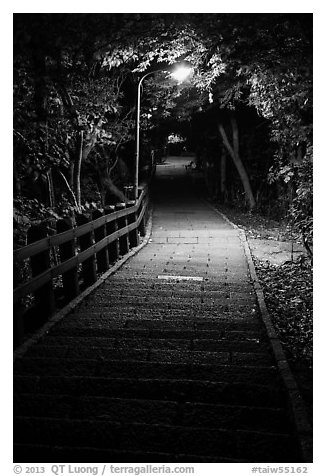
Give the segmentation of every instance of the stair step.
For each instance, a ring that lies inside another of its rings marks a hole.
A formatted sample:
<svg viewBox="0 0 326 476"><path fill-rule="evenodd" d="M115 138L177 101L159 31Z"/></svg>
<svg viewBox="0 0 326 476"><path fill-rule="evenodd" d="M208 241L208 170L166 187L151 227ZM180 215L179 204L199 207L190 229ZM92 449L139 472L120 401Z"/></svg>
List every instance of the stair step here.
<svg viewBox="0 0 326 476"><path fill-rule="evenodd" d="M266 432L289 433L291 429L289 425L285 425L286 417L285 412L278 408L266 408L250 406L222 405L187 402L182 403L175 401L129 398L110 398L106 396L83 396L55 394L24 393L14 396L14 415L19 416L61 418L94 419L125 423L138 423L176 425L204 428L237 429Z"/></svg>
<svg viewBox="0 0 326 476"><path fill-rule="evenodd" d="M110 460L110 463L129 463L158 463L177 463L186 462L191 463L195 462L200 463L241 463L250 461L218 457L213 457L196 455L171 454L159 452L139 451L130 451L118 450L110 448L100 449L99 448L70 446L61 447L50 445L16 444L14 447L14 462L19 462L23 461L27 463L37 461L40 463L71 463L71 461L77 461L80 463L106 463Z"/></svg>
<svg viewBox="0 0 326 476"><path fill-rule="evenodd" d="M168 328L170 324L174 327L179 321L187 323L191 326L200 327L204 329L219 330L236 330L264 332L262 324L259 320L255 318L232 321L230 318L209 316L196 315L181 313L173 313L173 320L165 313L158 313L154 308L151 313L151 317L146 319L142 314L131 313L118 310L113 314L109 311L95 312L97 311L78 311L70 313L66 318L65 323L72 322L79 322L88 319L96 321L113 322L119 321L132 323L135 322L138 327L144 321L144 328L148 328L152 323L160 326L162 321Z"/></svg>
<svg viewBox="0 0 326 476"><path fill-rule="evenodd" d="M260 333L264 332L262 328L256 321L256 326L253 325L252 319L247 320L241 315L238 319L231 316L227 319L221 317L208 320L200 318L197 319L190 315L183 315L173 320L168 320L165 314L156 319L144 319L144 313L142 312L138 315L132 310L125 315L119 314L110 316L104 313L97 316L84 314L80 315L78 314L69 316L66 320L56 325L56 329L62 329L74 327L82 327L115 329L122 328L157 330L207 330L220 332L225 331L248 331Z"/></svg>
<svg viewBox="0 0 326 476"><path fill-rule="evenodd" d="M196 291L184 290L180 290L176 288L168 290L163 290L158 288L152 293L153 289L150 289L141 287L130 289L123 289L117 287L104 291L101 289L97 290L95 294L97 302L117 303L121 300L132 303L137 302L141 302L156 303L158 298L160 300L164 299L167 302L175 300L181 303L186 302L199 300L201 302L202 298L206 303L215 304L232 305L237 304L247 306L256 304L256 297L254 293L232 293L230 296L230 293L225 291L208 291L200 290ZM82 303L86 305L92 302L92 300L86 300Z"/></svg>
<svg viewBox="0 0 326 476"><path fill-rule="evenodd" d="M149 308L159 310L171 309L184 311L188 310L192 311L198 308L207 311L213 311L213 314L227 312L233 310L251 314L256 305L255 299L240 300L206 298L205 294L201 295L184 297L174 296L169 297L165 296L153 296L151 297L147 294L140 292L137 297L133 296L127 296L111 295L106 297L94 296L96 301L96 308L94 301L82 303L80 307L81 312L94 309L98 312L102 309L109 308L113 310L116 308L122 309L131 307L144 309L145 310Z"/></svg>
<svg viewBox="0 0 326 476"><path fill-rule="evenodd" d="M192 364L165 362L150 362L130 360L80 359L69 359L55 358L51 359L37 358L26 358L15 363L15 373L28 375L77 376L127 377L173 379L215 380L218 381L250 381L253 383L267 383L271 380L273 382L277 376L277 372L276 368L269 366L242 365L230 364L221 365L217 364Z"/></svg>
<svg viewBox="0 0 326 476"><path fill-rule="evenodd" d="M145 290L154 293L158 290L162 290L174 292L176 289L176 282L171 282L159 280L150 281L146 278L141 276L135 277L130 276L128 272L123 273L124 269L122 268L118 274L110 277L110 281L101 286L101 292L114 292L115 289L126 292L130 291L135 292L138 290ZM184 281L177 284L178 291L185 292L199 292L203 289L205 292L220 293L240 293L251 294L253 290L251 285L245 277L244 282L239 283L235 281L225 281L225 279L210 279L208 278L201 282L189 281ZM161 255L162 251L160 246L159 251ZM208 255L205 252L205 257Z"/></svg>
<svg viewBox="0 0 326 476"><path fill-rule="evenodd" d="M126 338L147 338L170 339L210 339L219 340L223 338L233 340L244 340L247 338L260 338L261 333L255 332L233 331L224 331L222 328L220 331L210 330L169 329L165 328L163 329L125 328L121 328L121 322L119 327L115 327L113 322L110 329L107 325L92 327L73 326L71 327L65 326L55 326L55 328L51 329L51 336L89 337Z"/></svg>
<svg viewBox="0 0 326 476"><path fill-rule="evenodd" d="M114 448L118 450L159 452L177 454L197 454L203 456L215 456L239 459L243 458L271 462L285 462L298 461L298 451L292 438L288 435L268 433L214 429L185 427L162 425L151 425L132 423L127 424L110 422L94 419L85 420L75 419L65 419L16 417L14 421L14 432L17 443L25 443L65 446L75 446L87 447L91 445L101 449Z"/></svg>
<svg viewBox="0 0 326 476"><path fill-rule="evenodd" d="M256 366L264 366L273 365L274 361L271 355L266 352L241 352L225 350L217 351L211 351L180 349L175 349L135 348L127 346L112 347L84 346L75 347L59 346L36 346L27 352L25 357L32 358L58 358L79 359L128 360L137 360L151 362L166 362L177 363L200 364L226 364L231 363L244 365L253 363Z"/></svg>
<svg viewBox="0 0 326 476"><path fill-rule="evenodd" d="M204 317L202 315L186 314L184 312L176 313L173 310L173 319L170 319L166 312L158 313L154 308L151 313L151 318L145 318L143 313L137 313L137 309L130 312L125 312L120 309L118 309L113 312L109 310L98 312L91 310L87 312L81 311L69 314L66 319L61 325L71 325L77 323L90 322L102 324L107 323L108 326L123 327L127 322L129 327L152 328L167 328L186 327L207 330L232 330L253 331L263 333L263 327L261 322L254 318L246 319L245 318L234 320L230 317L227 318L210 316Z"/></svg>
<svg viewBox="0 0 326 476"><path fill-rule="evenodd" d="M138 303L121 301L116 303L94 303L87 305L80 306L80 312L84 314L88 312L95 313L93 312L105 313L113 316L118 316L122 313L136 314L140 314L145 316L152 317L153 307L154 305L156 314L165 315L173 313L177 316L186 316L209 317L219 319L228 319L234 321L241 321L246 320L251 321L257 319L258 313L253 306L235 306L225 305L219 306L215 304L211 305L207 303L194 303L182 304L174 301L170 303L166 301L159 303L148 303L143 301Z"/></svg>
<svg viewBox="0 0 326 476"><path fill-rule="evenodd" d="M182 379L159 379L156 375L151 378L138 378L134 375L130 378L111 378L107 376L99 377L68 375L51 376L45 372L43 376L35 375L17 375L14 379L14 390L17 395L21 393L50 394L54 395L61 394L90 397L95 396L117 398L158 400L183 402L199 402L209 404L241 405L279 408L284 402L284 394L276 384L275 379L268 381L266 385L261 385L244 382L236 382L232 378L230 382L222 381L210 381Z"/></svg>
<svg viewBox="0 0 326 476"><path fill-rule="evenodd" d="M86 347L91 348L97 348L99 353L101 349L135 349L142 350L146 349L167 350L187 350L213 352L241 352L265 354L269 352L269 345L258 339L250 339L238 341L231 341L227 339L213 340L215 339L180 339L122 338L113 339L107 338L77 338L60 336L56 337L49 336L46 340L40 341L38 345L33 347L27 351L26 355L30 356L49 357L66 355L69 350L78 348L83 349Z"/></svg>

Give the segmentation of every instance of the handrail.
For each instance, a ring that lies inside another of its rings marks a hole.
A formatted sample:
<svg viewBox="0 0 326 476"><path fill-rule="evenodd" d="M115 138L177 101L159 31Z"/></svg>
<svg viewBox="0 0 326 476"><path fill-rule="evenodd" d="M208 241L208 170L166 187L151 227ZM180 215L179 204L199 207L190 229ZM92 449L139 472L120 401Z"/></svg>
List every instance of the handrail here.
<svg viewBox="0 0 326 476"><path fill-rule="evenodd" d="M72 239L80 237L86 233L94 230L117 219L128 215L137 212L144 197L145 191L143 190L138 200L138 203L132 207L109 214L92 221L83 225L78 226L64 232L47 237L13 251L14 253L14 260L21 261L35 255L52 247L55 246L66 243Z"/></svg>
<svg viewBox="0 0 326 476"><path fill-rule="evenodd" d="M103 239L85 250L79 253L75 256L49 269L14 289L13 299L14 303L27 294L36 290L44 284L54 278L61 275L64 272L66 272L82 263L91 256L101 250L106 246L122 236L139 227L139 225L143 218L146 209L143 206L141 213L137 219L137 221L130 225L126 226L107 236ZM129 208L128 211L133 209Z"/></svg>
<svg viewBox="0 0 326 476"><path fill-rule="evenodd" d="M67 302L79 294L79 280L82 273L84 285L88 286L97 279L97 274L105 271L122 255L128 252L129 248L139 245L139 235L144 236L149 201L147 189L142 189L139 197L136 203L119 204L119 209L88 222L51 236L47 236L14 251L14 257L15 265L29 259L33 276L25 282L17 286L13 292L14 314L14 337L17 345L23 341L25 330L25 322L22 299L33 292L35 299L35 304L38 314L45 319L54 312L56 307L54 289L52 279L62 275L62 291ZM59 247L60 262L50 267L50 251L55 247ZM75 238L79 238L79 247L77 251L77 242Z"/></svg>

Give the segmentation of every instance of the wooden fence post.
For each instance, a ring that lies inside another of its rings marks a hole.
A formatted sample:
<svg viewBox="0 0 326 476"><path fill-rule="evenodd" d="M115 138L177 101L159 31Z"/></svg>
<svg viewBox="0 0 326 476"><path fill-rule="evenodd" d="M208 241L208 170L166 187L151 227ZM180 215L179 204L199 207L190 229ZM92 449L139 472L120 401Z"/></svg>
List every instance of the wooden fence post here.
<svg viewBox="0 0 326 476"><path fill-rule="evenodd" d="M82 264L82 268L83 280L86 287L91 285L97 281L95 254L87 258ZM93 241L92 232L90 231L79 237L79 244L82 252L93 245ZM78 214L76 217L76 221L78 226L84 225L90 221L86 216L82 214Z"/></svg>
<svg viewBox="0 0 326 476"><path fill-rule="evenodd" d="M40 325L46 322L48 317L55 311L55 300L54 295L53 284L52 279L34 292L36 313L35 320L35 325ZM50 267L50 250L48 249L31 257L30 260L32 275L34 277L49 269ZM30 244L48 236L47 227L44 223L40 225L34 225L29 228L27 235L27 243Z"/></svg>
<svg viewBox="0 0 326 476"><path fill-rule="evenodd" d="M143 185L139 185L138 190L138 199L139 199L141 195L144 190L145 186Z"/></svg>
<svg viewBox="0 0 326 476"><path fill-rule="evenodd" d="M146 234L146 210L145 213L144 213L141 221L139 225L139 230L140 236L144 237ZM143 200L139 209L138 216L142 211L142 209L144 205L144 200Z"/></svg>
<svg viewBox="0 0 326 476"><path fill-rule="evenodd" d="M139 242L139 239L137 227L136 228L130 231L129 234L129 241L130 247L134 247L138 246ZM131 213L133 214L128 215L127 220L128 224L130 225L136 222L137 217L136 213ZM133 199L132 201L128 201L126 205L127 208L130 208L134 206L136 202Z"/></svg>
<svg viewBox="0 0 326 476"><path fill-rule="evenodd" d="M104 248L96 253L97 269L98 272L104 272L108 269L109 265L108 247L104 247ZM94 235L95 241L96 243L100 241L106 237L106 228L104 223L103 225L95 229L94 230ZM92 214L92 219L95 220L103 216L104 214L99 210L95 210Z"/></svg>
<svg viewBox="0 0 326 476"><path fill-rule="evenodd" d="M77 266L62 274L63 290L66 301L68 302L74 298L79 294L78 270ZM62 263L70 258L75 256L75 240L73 239L60 245L59 246L60 259ZM68 230L73 228L73 223L71 218L67 218L58 220L57 225L57 232L61 233Z"/></svg>
<svg viewBox="0 0 326 476"><path fill-rule="evenodd" d="M146 230L146 226L149 218L149 206L148 201L145 209L144 218L144 224Z"/></svg>
<svg viewBox="0 0 326 476"><path fill-rule="evenodd" d="M21 344L23 341L25 331L24 328L24 308L22 304L22 300L20 299L14 304L13 309L13 340L14 348ZM17 263L14 262L13 274L14 286L14 290L18 286L19 282L18 275L19 275Z"/></svg>
<svg viewBox="0 0 326 476"><path fill-rule="evenodd" d="M129 245L128 232L120 237L119 238L119 244L120 254L123 255L129 252ZM119 230L127 226L127 216L123 216L123 217L117 219L118 224L118 228ZM118 211L126 209L126 204L124 203L118 203L116 206L116 210Z"/></svg>
<svg viewBox="0 0 326 476"><path fill-rule="evenodd" d="M117 239L115 240L109 244L108 250L109 254L109 264L113 264L118 260L119 256L119 240ZM106 228L106 235L108 236L118 230L118 225L116 220L112 220L111 222L107 223ZM111 214L115 212L115 207L114 205L110 205L104 208L106 209L104 210L106 215Z"/></svg>
<svg viewBox="0 0 326 476"><path fill-rule="evenodd" d="M132 186L126 186L122 187L124 188L124 193L125 197L129 200L132 198L134 187Z"/></svg>

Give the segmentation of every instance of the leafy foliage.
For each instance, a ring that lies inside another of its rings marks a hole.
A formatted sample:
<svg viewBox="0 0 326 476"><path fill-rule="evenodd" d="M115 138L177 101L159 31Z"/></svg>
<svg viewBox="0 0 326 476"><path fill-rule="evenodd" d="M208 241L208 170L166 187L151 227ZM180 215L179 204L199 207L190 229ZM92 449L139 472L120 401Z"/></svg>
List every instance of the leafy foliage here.
<svg viewBox="0 0 326 476"><path fill-rule="evenodd" d="M312 238L312 176L310 171L312 167L312 16L296 14L217 14L210 17L197 17L193 20L198 23L197 33L201 30L206 52L200 59L201 72L197 80L197 86L208 91L210 100L205 102L208 109L213 102L219 109L225 108L237 111L242 104L253 108L269 124L269 139L274 143L273 162L269 177L272 181L266 182L266 167L260 167L258 181L265 183L266 187L273 182L278 182L282 185L277 187L279 198L287 205L290 222L295 230L300 230L305 240ZM252 177L253 163L248 162L247 166ZM245 150L250 145L246 143Z"/></svg>
<svg viewBox="0 0 326 476"><path fill-rule="evenodd" d="M313 344L312 305L312 271L310 266L304 262L288 263L282 266L272 265L267 262L256 262L255 263L259 278L262 284L267 305L281 340L290 357L294 361L300 361L304 362L311 368L313 355L312 348Z"/></svg>
<svg viewBox="0 0 326 476"><path fill-rule="evenodd" d="M255 129L250 135L245 114L240 125L242 155L257 196L263 196L261 183L267 189L267 169L273 164L269 177L275 182L283 182L284 186L274 188L283 202L287 203L288 189L292 190L291 222L295 229L300 229L307 239L311 239L311 183L308 164L312 162L312 37L311 14L189 14L15 14L14 92L15 174L16 192L48 203L47 192L40 193L35 190L35 183L44 183L43 189L49 188L49 173L54 170L63 175L70 190L64 187L64 180L55 184L57 197L65 194L73 208L72 193L77 193L79 173L82 181L81 189L97 195L85 197L90 201L104 200L106 191L113 178L120 187L131 177L117 174L123 160L132 169L133 154L120 154L122 148L131 151L134 133L136 85L139 79L145 72L163 69L181 59L190 61L194 67L194 75L190 82L182 87L170 82L162 72L145 79L142 97L141 129L144 143L163 144L170 132L188 134L192 148L218 150L216 124L211 122L210 110L215 108L221 116L224 110L233 109L237 115L254 108L264 125L263 129L269 128L269 139L254 142L252 136L263 137L258 121L254 122ZM197 131L189 126L191 119L202 110L201 122L205 123L203 137L195 138Z"/></svg>
<svg viewBox="0 0 326 476"><path fill-rule="evenodd" d="M310 261L302 253L297 260L281 261L269 255L271 248L266 245L266 240L282 241L290 244L294 238L285 223L268 219L256 213L251 215L241 212L237 209L222 206L222 210L235 224L244 229L252 252L256 271L264 293L264 298L274 325L282 344L308 409L312 410L312 375L313 353L313 272Z"/></svg>
<svg viewBox="0 0 326 476"><path fill-rule="evenodd" d="M313 178L312 155L311 147L307 152L302 162L295 165L295 176L297 184L297 187L290 211L290 218L295 229L299 230L303 238L305 244L307 244L310 248L310 252L312 252L311 248L313 240Z"/></svg>

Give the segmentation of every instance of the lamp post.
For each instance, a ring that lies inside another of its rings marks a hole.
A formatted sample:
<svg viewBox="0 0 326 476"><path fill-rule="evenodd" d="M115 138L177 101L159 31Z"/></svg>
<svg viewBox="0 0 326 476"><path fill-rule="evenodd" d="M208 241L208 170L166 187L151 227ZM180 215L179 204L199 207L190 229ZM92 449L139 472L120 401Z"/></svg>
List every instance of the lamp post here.
<svg viewBox="0 0 326 476"><path fill-rule="evenodd" d="M147 73L141 77L138 83L137 94L137 103L136 126L136 141L135 164L135 169L134 192L134 196L136 201L138 198L138 192L139 170L139 163L140 129L140 121L141 99L141 87L143 82L145 78L152 74L163 71L169 72L165 69L159 69ZM192 69L189 66L179 65L174 71L170 72L171 76L175 79L180 83L188 77Z"/></svg>

